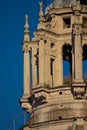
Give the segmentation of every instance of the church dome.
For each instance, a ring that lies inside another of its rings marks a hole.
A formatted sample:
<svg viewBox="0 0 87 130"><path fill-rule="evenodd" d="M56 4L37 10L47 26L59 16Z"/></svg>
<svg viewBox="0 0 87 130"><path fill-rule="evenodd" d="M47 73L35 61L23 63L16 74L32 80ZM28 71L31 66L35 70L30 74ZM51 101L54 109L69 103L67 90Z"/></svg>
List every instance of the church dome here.
<svg viewBox="0 0 87 130"><path fill-rule="evenodd" d="M55 8L67 7L71 7L72 4L73 6L74 0L60 0L62 1L58 0L54 0L54 2L53 3Z"/></svg>
<svg viewBox="0 0 87 130"><path fill-rule="evenodd" d="M46 13L47 13L49 9L54 8L58 8L71 7L74 3L75 0L55 0L49 5L48 5L46 9Z"/></svg>

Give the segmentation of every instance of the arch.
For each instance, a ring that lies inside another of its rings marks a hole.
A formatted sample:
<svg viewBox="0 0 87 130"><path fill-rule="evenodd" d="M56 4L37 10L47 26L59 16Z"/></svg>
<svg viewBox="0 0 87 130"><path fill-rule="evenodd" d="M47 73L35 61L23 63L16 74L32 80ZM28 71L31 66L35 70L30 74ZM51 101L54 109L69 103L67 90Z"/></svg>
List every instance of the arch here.
<svg viewBox="0 0 87 130"><path fill-rule="evenodd" d="M83 78L86 83L87 83L87 44L84 44L83 47L83 51L82 55L83 59Z"/></svg>
<svg viewBox="0 0 87 130"><path fill-rule="evenodd" d="M83 47L83 60L87 60L87 44L84 44Z"/></svg>
<svg viewBox="0 0 87 130"><path fill-rule="evenodd" d="M72 74L72 55L71 50L72 52L72 46L71 45L66 43L66 45L65 43L62 47L63 57L63 78L64 84L71 84ZM66 72L66 73L65 74L65 72Z"/></svg>
<svg viewBox="0 0 87 130"><path fill-rule="evenodd" d="M85 43L84 41L82 44L82 48L84 45L87 45L86 41Z"/></svg>

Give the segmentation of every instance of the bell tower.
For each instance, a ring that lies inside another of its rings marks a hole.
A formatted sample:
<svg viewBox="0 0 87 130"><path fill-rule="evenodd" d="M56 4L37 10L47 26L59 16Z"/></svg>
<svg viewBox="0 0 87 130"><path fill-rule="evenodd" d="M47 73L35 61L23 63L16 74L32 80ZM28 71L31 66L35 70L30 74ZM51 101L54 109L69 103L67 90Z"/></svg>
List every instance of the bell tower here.
<svg viewBox="0 0 87 130"><path fill-rule="evenodd" d="M21 105L24 110L30 113L30 118L22 129L25 130L87 130L87 85L83 78L83 66L82 64L83 60L87 60L87 4L84 6L84 1L76 0L54 0L45 10L45 14L43 11L43 2L40 2L39 23L38 21L37 29L34 33L32 40L30 40L29 31L28 17L26 14L25 20L26 20L24 28L24 38L22 46L24 55L24 92L23 96L20 100ZM63 67L63 60L68 61L70 65L70 73L69 82L66 84L64 83L63 74Z"/></svg>

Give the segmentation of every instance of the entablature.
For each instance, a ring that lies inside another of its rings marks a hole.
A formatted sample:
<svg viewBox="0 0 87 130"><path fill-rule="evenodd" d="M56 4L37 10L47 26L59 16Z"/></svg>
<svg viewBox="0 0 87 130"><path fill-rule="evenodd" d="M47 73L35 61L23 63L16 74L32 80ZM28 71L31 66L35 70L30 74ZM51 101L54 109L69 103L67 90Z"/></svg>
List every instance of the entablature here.
<svg viewBox="0 0 87 130"><path fill-rule="evenodd" d="M55 40L56 41L60 39L58 38L64 38L62 39L69 37L71 38L72 33L70 28L70 31L67 31L67 33L64 32L60 34L58 34L52 31L41 29L40 29L34 32L33 42L34 40L39 41L41 39L45 40L48 39Z"/></svg>
<svg viewBox="0 0 87 130"><path fill-rule="evenodd" d="M33 40L38 40L48 38L45 36L49 35L55 39L56 40L57 39L59 35L57 33L47 30L43 29L39 29L35 31L34 34Z"/></svg>
<svg viewBox="0 0 87 130"><path fill-rule="evenodd" d="M26 52L30 51L32 48L36 48L37 50L38 46L38 41L33 41L25 42L25 40L22 44L22 50Z"/></svg>

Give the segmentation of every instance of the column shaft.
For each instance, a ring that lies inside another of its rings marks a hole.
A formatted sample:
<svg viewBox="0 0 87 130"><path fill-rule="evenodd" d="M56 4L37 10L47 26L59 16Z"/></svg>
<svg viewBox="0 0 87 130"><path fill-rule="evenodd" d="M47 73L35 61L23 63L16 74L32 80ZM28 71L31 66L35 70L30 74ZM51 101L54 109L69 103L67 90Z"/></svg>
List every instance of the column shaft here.
<svg viewBox="0 0 87 130"><path fill-rule="evenodd" d="M24 97L26 97L26 98L30 96L30 61L29 52L26 52L25 50L24 55Z"/></svg>
<svg viewBox="0 0 87 130"><path fill-rule="evenodd" d="M57 58L53 61L53 87L54 87L58 85L57 81L58 83L58 73L56 72L58 72L57 68L58 70Z"/></svg>
<svg viewBox="0 0 87 130"><path fill-rule="evenodd" d="M57 80L58 87L60 85L63 85L63 58L62 53L61 51L58 55L57 62L56 60L57 68L56 66L57 72L58 77L57 75L58 78L58 82Z"/></svg>
<svg viewBox="0 0 87 130"><path fill-rule="evenodd" d="M74 63L75 65L74 60L74 54L72 52L72 81L74 81L75 74L74 69Z"/></svg>
<svg viewBox="0 0 87 130"><path fill-rule="evenodd" d="M55 86L59 86L63 85L63 64L62 60L63 62L62 57L62 53L58 53L58 54L53 63L53 85Z"/></svg>
<svg viewBox="0 0 87 130"><path fill-rule="evenodd" d="M50 86L50 59L49 55L46 54L45 57L45 71L46 69L45 74L45 84L48 86Z"/></svg>
<svg viewBox="0 0 87 130"><path fill-rule="evenodd" d="M45 75L45 70L46 72L45 67L44 53L44 41L42 40L40 40L39 45L39 84L43 86L45 81L44 79Z"/></svg>
<svg viewBox="0 0 87 130"><path fill-rule="evenodd" d="M37 51L37 49L36 48L32 48L32 87L35 88L37 84L37 76L36 63L36 56L35 58Z"/></svg>
<svg viewBox="0 0 87 130"><path fill-rule="evenodd" d="M75 46L74 59L74 71L75 75L74 76L74 80L80 82L82 81L82 53L81 40L81 36L79 35L75 35Z"/></svg>

